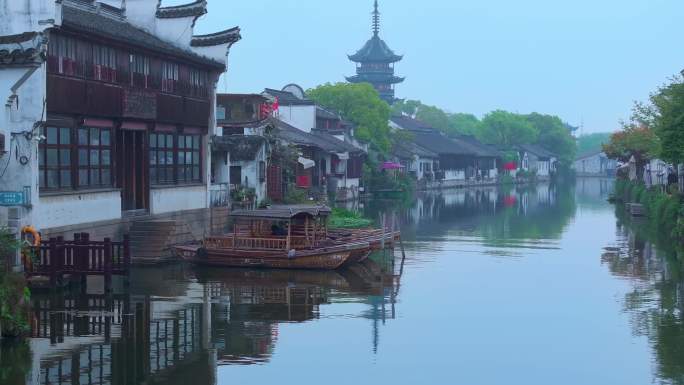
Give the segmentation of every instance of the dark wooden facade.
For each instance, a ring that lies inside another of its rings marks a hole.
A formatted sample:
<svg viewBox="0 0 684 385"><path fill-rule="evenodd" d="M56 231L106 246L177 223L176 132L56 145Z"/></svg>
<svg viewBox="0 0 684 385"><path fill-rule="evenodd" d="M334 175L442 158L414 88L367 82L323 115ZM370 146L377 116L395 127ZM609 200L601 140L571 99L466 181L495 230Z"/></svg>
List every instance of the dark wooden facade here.
<svg viewBox="0 0 684 385"><path fill-rule="evenodd" d="M213 85L223 68L178 57L172 52L156 51L65 29L55 29L50 32L47 83L47 105L46 140L41 146L41 193L110 188L120 189L122 193L122 210L150 210L150 186L202 183L205 153L203 136L207 135L211 120Z"/></svg>

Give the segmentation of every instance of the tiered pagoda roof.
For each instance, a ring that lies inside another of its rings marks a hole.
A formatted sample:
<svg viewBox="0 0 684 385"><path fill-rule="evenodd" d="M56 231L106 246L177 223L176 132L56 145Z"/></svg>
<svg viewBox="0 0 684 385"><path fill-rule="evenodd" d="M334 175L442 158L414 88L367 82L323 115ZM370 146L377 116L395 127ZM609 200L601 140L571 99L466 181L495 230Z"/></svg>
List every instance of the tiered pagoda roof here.
<svg viewBox="0 0 684 385"><path fill-rule="evenodd" d="M348 55L349 60L358 63L356 75L345 78L352 83L370 83L378 92L381 98L391 104L395 101L395 95L393 85L403 82L405 78L396 76L395 77L393 64L402 60L403 56L395 54L385 41L380 38L380 14L378 10L378 1L375 0L374 6L372 30L373 35L365 44L362 48L352 55Z"/></svg>

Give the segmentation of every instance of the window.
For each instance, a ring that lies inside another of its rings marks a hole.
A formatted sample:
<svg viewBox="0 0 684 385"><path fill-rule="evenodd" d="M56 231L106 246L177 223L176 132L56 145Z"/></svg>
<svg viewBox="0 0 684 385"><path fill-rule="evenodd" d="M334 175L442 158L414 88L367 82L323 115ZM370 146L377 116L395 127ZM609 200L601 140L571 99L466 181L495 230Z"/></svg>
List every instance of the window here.
<svg viewBox="0 0 684 385"><path fill-rule="evenodd" d="M169 133L152 133L150 137L150 179L152 184L198 183L202 181L201 170L202 165L201 156L201 135L176 135Z"/></svg>
<svg viewBox="0 0 684 385"><path fill-rule="evenodd" d="M207 91L206 89L208 81L208 76L207 72L194 69L190 69L190 80L191 94L195 96L207 96Z"/></svg>
<svg viewBox="0 0 684 385"><path fill-rule="evenodd" d="M111 163L111 130L106 128L83 127L78 129L78 140L77 144L78 162L78 187L108 187L112 185Z"/></svg>
<svg viewBox="0 0 684 385"><path fill-rule="evenodd" d="M149 88L150 68L150 63L149 58L143 55L137 54L130 54L131 85L143 88Z"/></svg>
<svg viewBox="0 0 684 385"><path fill-rule="evenodd" d="M174 63L166 62L162 62L162 91L172 93L177 91L177 85L179 78L179 65Z"/></svg>
<svg viewBox="0 0 684 385"><path fill-rule="evenodd" d="M117 57L116 52L113 48L99 45L93 45L93 79L108 82L116 82Z"/></svg>
<svg viewBox="0 0 684 385"><path fill-rule="evenodd" d="M52 71L64 75L75 76L77 73L77 41L71 38L52 34L48 47L49 65Z"/></svg>
<svg viewBox="0 0 684 385"><path fill-rule="evenodd" d="M260 182L262 183L266 181L266 163L265 161L261 161L259 162L258 177Z"/></svg>
<svg viewBox="0 0 684 385"><path fill-rule="evenodd" d="M178 183L200 182L202 179L200 175L200 135L178 135Z"/></svg>
<svg viewBox="0 0 684 385"><path fill-rule="evenodd" d="M174 134L150 134L150 178L152 184L170 184L174 183L174 168L175 164L174 157Z"/></svg>
<svg viewBox="0 0 684 385"><path fill-rule="evenodd" d="M40 175L39 187L46 189L60 189L72 187L71 136L71 128L45 127L42 134L46 137L45 141L40 145L39 154L39 177Z"/></svg>

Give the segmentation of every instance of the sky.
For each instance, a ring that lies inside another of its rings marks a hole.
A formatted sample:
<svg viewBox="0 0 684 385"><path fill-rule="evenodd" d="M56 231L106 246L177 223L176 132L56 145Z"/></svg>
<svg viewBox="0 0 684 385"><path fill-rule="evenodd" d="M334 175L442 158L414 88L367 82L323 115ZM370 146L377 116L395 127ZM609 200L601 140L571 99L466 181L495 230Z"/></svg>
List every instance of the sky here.
<svg viewBox="0 0 684 385"><path fill-rule="evenodd" d="M684 0L413 0L380 0L381 36L397 54L404 54L404 60L396 65L397 74L407 79L396 88L397 97L417 100L454 112L472 113L480 117L490 111L500 109L522 113L537 112L557 115L574 126L583 125L584 134L619 129L619 121L628 118L634 101L645 101L651 93L684 68L684 48L681 43L684 37ZM199 20L195 29L198 34L216 32L236 25L241 28L243 39L230 50L228 76L220 84L220 92L249 93L296 83L307 89L323 83L344 81L346 76L354 74L355 67L345 55L355 53L371 36L372 0L208 0L208 14ZM164 0L163 5L183 4L191 0Z"/></svg>

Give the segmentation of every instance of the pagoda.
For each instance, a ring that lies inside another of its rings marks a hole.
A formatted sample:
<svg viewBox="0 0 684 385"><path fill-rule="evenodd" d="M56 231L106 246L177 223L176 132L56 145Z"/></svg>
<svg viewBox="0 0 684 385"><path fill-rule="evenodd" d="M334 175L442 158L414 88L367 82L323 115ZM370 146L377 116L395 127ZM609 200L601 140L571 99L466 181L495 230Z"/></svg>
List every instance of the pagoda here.
<svg viewBox="0 0 684 385"><path fill-rule="evenodd" d="M359 51L353 55L347 56L351 61L357 63L356 76L347 77L347 81L354 83L370 83L379 93L382 99L391 104L395 101L394 85L403 82L404 78L395 76L394 71L394 63L401 61L403 56L395 54L383 40L379 37L380 27L380 13L378 9L378 1L375 0L372 24L372 29L373 35Z"/></svg>

